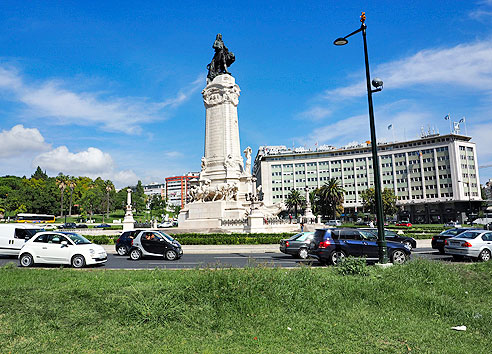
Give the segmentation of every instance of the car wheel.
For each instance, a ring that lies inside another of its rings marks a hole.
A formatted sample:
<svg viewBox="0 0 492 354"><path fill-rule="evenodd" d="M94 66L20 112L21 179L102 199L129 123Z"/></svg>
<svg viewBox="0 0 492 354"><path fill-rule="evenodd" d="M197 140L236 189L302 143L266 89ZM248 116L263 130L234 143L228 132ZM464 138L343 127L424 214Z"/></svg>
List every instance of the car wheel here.
<svg viewBox="0 0 492 354"><path fill-rule="evenodd" d="M127 253L127 248L124 246L119 246L117 249L117 251L118 255L123 256L125 256Z"/></svg>
<svg viewBox="0 0 492 354"><path fill-rule="evenodd" d="M395 264L402 264L406 262L407 258L407 257L404 251L400 250L396 250L391 254L390 258L392 263Z"/></svg>
<svg viewBox="0 0 492 354"><path fill-rule="evenodd" d="M308 250L306 248L302 248L300 249L298 254L299 258L304 259L306 259L308 256Z"/></svg>
<svg viewBox="0 0 492 354"><path fill-rule="evenodd" d="M491 258L491 254L490 250L486 249L485 249L481 251L478 257L478 260L481 262L485 262L490 260Z"/></svg>
<svg viewBox="0 0 492 354"><path fill-rule="evenodd" d="M81 255L76 255L72 257L71 264L73 268L81 268L85 266L85 258Z"/></svg>
<svg viewBox="0 0 492 354"><path fill-rule="evenodd" d="M32 255L28 253L24 253L20 258L20 263L22 267L31 267L34 263L34 261Z"/></svg>
<svg viewBox="0 0 492 354"><path fill-rule="evenodd" d="M142 255L141 251L137 249L134 249L130 251L130 259L135 261L139 260L142 256Z"/></svg>
<svg viewBox="0 0 492 354"><path fill-rule="evenodd" d="M170 261L176 260L177 258L177 252L173 250L167 250L165 254L165 258Z"/></svg>
<svg viewBox="0 0 492 354"><path fill-rule="evenodd" d="M411 251L413 249L412 244L410 241L404 241L403 244L404 246L408 246L406 247Z"/></svg>
<svg viewBox="0 0 492 354"><path fill-rule="evenodd" d="M330 261L332 265L339 265L346 257L345 253L342 251L340 250L336 250L332 252L330 256Z"/></svg>
<svg viewBox="0 0 492 354"><path fill-rule="evenodd" d="M438 248L439 254L445 254L445 249L443 248Z"/></svg>

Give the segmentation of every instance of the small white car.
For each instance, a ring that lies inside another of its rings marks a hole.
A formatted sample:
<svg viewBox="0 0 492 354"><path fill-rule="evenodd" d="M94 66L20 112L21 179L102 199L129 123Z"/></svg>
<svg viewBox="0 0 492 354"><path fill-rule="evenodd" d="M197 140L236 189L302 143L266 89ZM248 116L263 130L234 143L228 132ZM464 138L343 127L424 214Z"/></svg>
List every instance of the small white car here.
<svg viewBox="0 0 492 354"><path fill-rule="evenodd" d="M461 259L464 257L470 257L482 262L490 260L492 255L492 232L485 230L470 230L459 234L458 236L446 239L444 249L446 254L450 254L456 259Z"/></svg>
<svg viewBox="0 0 492 354"><path fill-rule="evenodd" d="M161 228L168 228L173 227L173 223L170 221L165 221L161 223L156 227Z"/></svg>
<svg viewBox="0 0 492 354"><path fill-rule="evenodd" d="M107 260L107 254L103 247L92 243L81 235L71 232L42 232L37 234L24 244L19 253L19 259L21 267L29 267L35 264L65 264L70 265L75 268L81 268L87 265L105 264Z"/></svg>
<svg viewBox="0 0 492 354"><path fill-rule="evenodd" d="M342 224L340 220L330 220L325 224L328 226L333 226L337 227L342 226Z"/></svg>

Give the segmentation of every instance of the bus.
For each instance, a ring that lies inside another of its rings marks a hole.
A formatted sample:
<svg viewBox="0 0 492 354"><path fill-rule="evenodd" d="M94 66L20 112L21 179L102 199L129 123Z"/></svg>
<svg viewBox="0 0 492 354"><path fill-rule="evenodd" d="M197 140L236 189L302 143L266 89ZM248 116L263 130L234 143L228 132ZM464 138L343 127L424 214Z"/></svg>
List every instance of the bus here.
<svg viewBox="0 0 492 354"><path fill-rule="evenodd" d="M41 214L36 214L18 213L16 217L16 222L19 223L54 223L55 221L55 216L53 215Z"/></svg>

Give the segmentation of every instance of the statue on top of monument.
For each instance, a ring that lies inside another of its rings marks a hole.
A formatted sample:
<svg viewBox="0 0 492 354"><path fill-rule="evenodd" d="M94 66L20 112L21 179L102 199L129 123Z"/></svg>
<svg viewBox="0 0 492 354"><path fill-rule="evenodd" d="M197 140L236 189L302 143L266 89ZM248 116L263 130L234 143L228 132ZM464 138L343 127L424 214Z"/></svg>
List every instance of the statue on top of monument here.
<svg viewBox="0 0 492 354"><path fill-rule="evenodd" d="M207 65L208 72L207 79L210 83L217 76L223 74L230 74L227 69L235 60L235 56L233 52L229 52L222 39L222 36L219 32L217 35L213 45L215 52L214 56L210 64Z"/></svg>

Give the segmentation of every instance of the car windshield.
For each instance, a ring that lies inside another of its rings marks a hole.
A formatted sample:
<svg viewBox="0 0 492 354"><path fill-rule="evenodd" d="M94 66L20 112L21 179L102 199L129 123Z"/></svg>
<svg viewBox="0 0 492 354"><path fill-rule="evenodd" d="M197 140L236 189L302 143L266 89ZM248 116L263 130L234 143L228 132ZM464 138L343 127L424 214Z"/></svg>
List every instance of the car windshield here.
<svg viewBox="0 0 492 354"><path fill-rule="evenodd" d="M74 233L63 233L66 235L77 245L84 244L91 244L91 242L84 237L78 234Z"/></svg>
<svg viewBox="0 0 492 354"><path fill-rule="evenodd" d="M475 239L480 233L481 232L473 232L467 231L469 232L465 232L459 235L459 238L471 239Z"/></svg>
<svg viewBox="0 0 492 354"><path fill-rule="evenodd" d="M162 232L155 232L165 239L170 242L176 241L175 240L175 239L169 235L166 234Z"/></svg>
<svg viewBox="0 0 492 354"><path fill-rule="evenodd" d="M458 234L463 231L460 229L448 229L450 230L446 230L440 233L440 235L450 236L454 236Z"/></svg>

